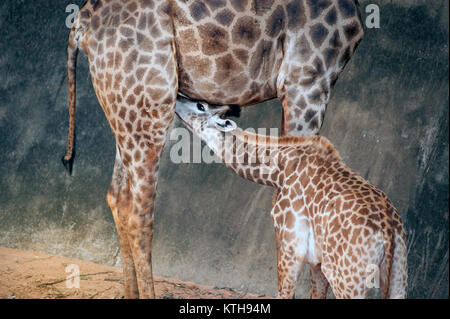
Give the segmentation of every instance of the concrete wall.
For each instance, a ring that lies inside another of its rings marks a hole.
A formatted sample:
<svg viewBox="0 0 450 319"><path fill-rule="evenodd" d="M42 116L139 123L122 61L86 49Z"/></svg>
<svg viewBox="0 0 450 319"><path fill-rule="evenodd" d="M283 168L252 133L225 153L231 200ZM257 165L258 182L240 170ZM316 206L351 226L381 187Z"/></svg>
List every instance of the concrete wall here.
<svg viewBox="0 0 450 319"><path fill-rule="evenodd" d="M67 1L3 1L0 5L0 182L0 245L78 258L111 265L120 265L119 243L110 212L104 200L112 172L115 151L114 140L94 94L88 73L86 57L79 56L77 99L78 103L77 156L72 178L66 174L59 160L65 151L68 122L65 53L68 31L65 25ZM448 0L395 1L361 1L362 8L371 3L379 4L381 12L381 29L367 29L365 38L334 89L321 133L333 142L348 165L385 191L400 211L407 230L410 276L409 298L448 298L448 232L448 127ZM169 157L170 148L176 141L167 144L162 161L155 214L154 269L156 274L218 286L227 286L269 295L276 295L276 277L274 231L269 213L273 190L241 179L219 164L173 164ZM277 100L244 109L238 121L242 127L279 127L282 114ZM296 297L308 297L308 270L301 275Z"/></svg>

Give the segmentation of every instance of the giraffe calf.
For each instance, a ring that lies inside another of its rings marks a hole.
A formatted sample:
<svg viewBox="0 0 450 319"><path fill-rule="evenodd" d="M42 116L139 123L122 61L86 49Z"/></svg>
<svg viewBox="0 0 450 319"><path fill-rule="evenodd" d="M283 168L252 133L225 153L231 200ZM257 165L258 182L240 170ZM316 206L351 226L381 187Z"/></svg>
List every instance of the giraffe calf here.
<svg viewBox="0 0 450 319"><path fill-rule="evenodd" d="M213 107L205 103L192 101L179 97L177 101L176 112L189 129L198 134L224 163L240 176L256 183L276 187L278 195L271 212L275 228L277 248L278 298L293 298L297 279L306 262L310 265L311 285L311 298L325 298L329 285L337 298L366 298L369 288L381 288L382 298L405 298L407 287L407 256L405 234L400 216L391 202L384 193L346 166L333 146L326 138L318 136L302 137L273 137L253 134L242 130L230 119L221 119L229 107Z"/></svg>

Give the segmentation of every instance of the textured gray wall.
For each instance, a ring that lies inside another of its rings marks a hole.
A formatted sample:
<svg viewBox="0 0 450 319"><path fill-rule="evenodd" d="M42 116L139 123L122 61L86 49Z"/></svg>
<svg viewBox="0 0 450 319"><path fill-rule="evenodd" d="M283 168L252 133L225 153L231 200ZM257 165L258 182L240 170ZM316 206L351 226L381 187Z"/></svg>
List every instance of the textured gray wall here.
<svg viewBox="0 0 450 319"><path fill-rule="evenodd" d="M77 99L77 156L72 178L66 174L59 160L65 151L68 121L65 53L68 31L65 25L67 1L3 1L0 5L0 186L0 245L78 258L113 265L120 265L119 242L105 198L112 172L115 148L112 135L92 89L85 56L79 56ZM448 118L448 0L398 1L361 1L362 8L371 3L379 4L381 11L381 29L367 29L365 38L334 89L321 133L333 142L348 165L385 191L400 211L407 230L410 284L409 298L448 298L449 261L448 224ZM154 267L156 274L218 286L227 286L270 295L276 295L275 244L270 212L273 189L251 183L233 174L220 164L172 164L168 156L173 141L167 144L162 161L155 214ZM272 101L244 109L238 121L242 127L278 127L282 118L279 102ZM301 276L296 297L307 297L309 292L308 274L306 270Z"/></svg>

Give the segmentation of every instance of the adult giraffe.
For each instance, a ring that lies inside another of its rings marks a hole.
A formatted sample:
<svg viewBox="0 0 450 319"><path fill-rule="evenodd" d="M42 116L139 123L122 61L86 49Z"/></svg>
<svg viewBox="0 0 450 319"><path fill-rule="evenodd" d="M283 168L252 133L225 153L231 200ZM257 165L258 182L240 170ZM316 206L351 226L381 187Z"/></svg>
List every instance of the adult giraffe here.
<svg viewBox="0 0 450 319"><path fill-rule="evenodd" d="M250 105L278 97L283 106L282 134L307 135L316 134L321 126L331 89L362 38L363 32L357 1L349 0L112 0L89 0L79 12L69 35L68 60L69 112L70 116L69 147L63 160L70 170L72 165L75 122L75 73L78 47L87 54L94 89L116 139L117 152L111 186L107 195L107 201L112 211L120 239L126 297L155 298L151 260L153 229L153 212L160 156L175 112L176 97L179 92L191 99L206 101L212 104Z"/></svg>

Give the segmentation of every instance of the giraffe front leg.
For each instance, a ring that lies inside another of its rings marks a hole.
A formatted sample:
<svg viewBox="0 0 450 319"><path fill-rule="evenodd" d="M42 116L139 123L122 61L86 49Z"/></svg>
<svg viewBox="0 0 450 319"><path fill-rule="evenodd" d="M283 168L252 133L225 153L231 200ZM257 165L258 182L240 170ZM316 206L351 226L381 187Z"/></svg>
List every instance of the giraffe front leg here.
<svg viewBox="0 0 450 319"><path fill-rule="evenodd" d="M303 135L313 135L318 134L323 122L329 95L330 88L329 83L325 76L315 78L314 85L308 86L293 82L293 75L288 74L287 78L281 89L283 93L279 98L282 104L283 108L282 135L300 136Z"/></svg>
<svg viewBox="0 0 450 319"><path fill-rule="evenodd" d="M121 250L123 274L124 274L124 295L127 299L139 297L137 282L134 263L128 238L127 229L128 216L131 204L128 175L127 171L123 165L118 149L116 149L116 156L112 181L106 199L112 212L114 220L119 237Z"/></svg>
<svg viewBox="0 0 450 319"><path fill-rule="evenodd" d="M358 17L354 17L355 32L351 38L343 38L343 31L339 23L329 26L325 36L318 43L314 33L301 31L294 33L288 33L284 44L285 50L285 55L281 65L277 85L278 97L283 106L283 120L282 131L287 135L313 135L318 134L323 122L327 105L331 91L340 74L351 57L363 35L363 30Z"/></svg>

